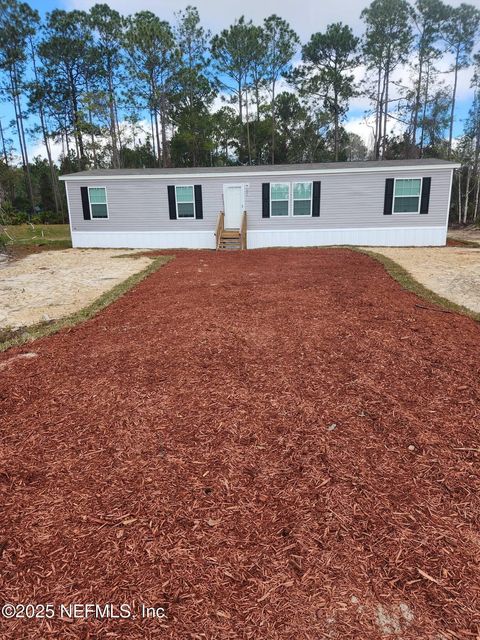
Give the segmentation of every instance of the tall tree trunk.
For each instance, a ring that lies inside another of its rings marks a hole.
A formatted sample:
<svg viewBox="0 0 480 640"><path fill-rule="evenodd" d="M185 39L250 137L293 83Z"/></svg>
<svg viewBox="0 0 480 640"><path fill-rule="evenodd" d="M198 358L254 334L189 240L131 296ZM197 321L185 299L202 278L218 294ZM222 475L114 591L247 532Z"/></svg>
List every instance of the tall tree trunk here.
<svg viewBox="0 0 480 640"><path fill-rule="evenodd" d="M416 147L416 139L418 124L418 117L420 109L421 83L422 83L423 67L424 61L422 52L419 57L419 70L418 74L416 91L414 109L413 113L412 134L411 144L416 157L417 156Z"/></svg>
<svg viewBox="0 0 480 640"><path fill-rule="evenodd" d="M88 120L90 127L90 134L92 153L93 157L94 169L98 168L98 161L94 131L92 112L90 106L88 106ZM85 88L88 95L89 93L89 89L88 78L85 82Z"/></svg>
<svg viewBox="0 0 480 640"><path fill-rule="evenodd" d="M376 107L375 120L374 143L374 157L377 161L379 158L380 147L379 140L380 142L381 120L381 105L380 101L381 91L381 69L380 64L378 69L377 84L377 92Z"/></svg>
<svg viewBox="0 0 480 640"><path fill-rule="evenodd" d="M83 140L80 123L80 117L76 84L71 69L68 71L69 81L69 85L71 97L72 115L72 122L74 130L74 136L79 158L79 163L80 168L84 168L85 160L85 156Z"/></svg>
<svg viewBox="0 0 480 640"><path fill-rule="evenodd" d="M384 115L383 129L382 148L382 153L381 160L385 159L386 144L387 138L388 110L389 112L389 72L389 62L386 67L384 79L385 83L385 92Z"/></svg>
<svg viewBox="0 0 480 640"><path fill-rule="evenodd" d="M161 148L160 142L160 138L158 122L158 113L156 108L155 107L153 111L154 119L155 133L157 148L158 162L158 166L161 167L162 165L163 148Z"/></svg>
<svg viewBox="0 0 480 640"><path fill-rule="evenodd" d="M159 159L159 152L157 148L156 147L155 137L154 124L154 112L153 108L150 108L150 124L151 128L152 144L153 155L156 163L158 163Z"/></svg>
<svg viewBox="0 0 480 640"><path fill-rule="evenodd" d="M170 155L168 146L167 133L166 110L166 102L164 90L162 88L161 99L160 97L161 103L160 121L161 129L162 151L162 161L163 167L170 167ZM193 161L193 166L196 166L196 159L194 156Z"/></svg>
<svg viewBox="0 0 480 640"><path fill-rule="evenodd" d="M454 75L454 82L452 94L452 99L450 117L449 135L448 148L448 156L450 159L451 154L453 135L453 130L455 110L456 95L458 78L458 67L459 53L457 48L457 52L455 60Z"/></svg>
<svg viewBox="0 0 480 640"><path fill-rule="evenodd" d="M68 133L67 128L65 128L65 139L67 152L67 156L70 160L70 139Z"/></svg>
<svg viewBox="0 0 480 640"><path fill-rule="evenodd" d="M248 88L247 87L245 91L246 103L246 124L247 138L248 160L248 164L251 165L252 163L251 144L250 137L249 114L248 92Z"/></svg>
<svg viewBox="0 0 480 640"><path fill-rule="evenodd" d="M239 118L241 127L243 128L243 84L241 79L239 79L238 82L238 96L239 114Z"/></svg>
<svg viewBox="0 0 480 640"><path fill-rule="evenodd" d="M57 214L62 210L62 206L61 199L58 187L58 181L53 162L52 157L44 112L43 100L40 96L37 102L38 104L39 115L43 139L48 161L52 189L54 200L55 210ZM37 85L39 84L38 73L36 63L36 59L34 46L32 38L30 38L30 43L32 62L32 69L33 67L35 81Z"/></svg>
<svg viewBox="0 0 480 640"><path fill-rule="evenodd" d="M95 138L93 130L93 126L92 117L90 109L89 110L89 121L91 132L90 139L91 137L91 142L92 152L93 158L94 168L98 168L98 160L97 155Z"/></svg>
<svg viewBox="0 0 480 640"><path fill-rule="evenodd" d="M260 107L260 99L259 82L257 78L255 81L255 90L256 112L256 118L254 132L254 146L256 162L258 164L260 164L260 150L257 143L259 126L260 120L260 115L259 111Z"/></svg>
<svg viewBox="0 0 480 640"><path fill-rule="evenodd" d="M155 134L157 146L158 166L161 167L163 158L164 150L160 145L160 134L158 122L158 105L157 107L158 92L155 79L153 75L154 74L150 74L150 83L151 99L153 107L153 117L155 128Z"/></svg>
<svg viewBox="0 0 480 640"><path fill-rule="evenodd" d="M31 207L31 214L35 213L33 189L31 179L28 154L23 123L23 117L19 95L18 81L17 79L15 67L10 67L9 72L12 96L14 107L17 130L18 137L22 158L22 163L26 181L27 189Z"/></svg>
<svg viewBox="0 0 480 640"><path fill-rule="evenodd" d="M7 167L9 166L7 150L6 149L6 145L4 136L3 127L0 118L0 134L2 146L2 152L5 164Z"/></svg>
<svg viewBox="0 0 480 640"><path fill-rule="evenodd" d="M39 113L41 126L45 149L46 151L50 174L52 189L54 197L55 210L58 214L63 209L58 186L58 181L53 162L44 115L42 103L40 101L39 106Z"/></svg>
<svg viewBox="0 0 480 640"><path fill-rule="evenodd" d="M473 175L475 182L474 209L473 218L475 222L477 220L479 200L480 182L479 164L480 162L480 111L478 106L475 108L475 124L476 128L475 135L475 147L473 171ZM480 97L480 92L478 92L476 98L476 104L479 105Z"/></svg>
<svg viewBox="0 0 480 640"><path fill-rule="evenodd" d="M112 162L113 168L120 168L120 161L117 136L117 125L115 109L115 104L113 82L113 75L110 62L109 61L108 70L108 90L109 112L109 124L112 149Z"/></svg>
<svg viewBox="0 0 480 640"><path fill-rule="evenodd" d="M427 64L426 81L425 88L423 105L422 114L422 119L420 141L420 158L423 157L424 143L425 126L425 122L428 104L429 85L430 77L430 60Z"/></svg>
<svg viewBox="0 0 480 640"><path fill-rule="evenodd" d="M79 145L78 138L75 131L75 126L73 122L71 124L73 136L73 141L75 146L75 150L77 167L80 169L82 168L80 149Z"/></svg>
<svg viewBox="0 0 480 640"><path fill-rule="evenodd" d="M338 103L338 92L335 88L334 93L334 153L335 161L338 162L339 156L339 126Z"/></svg>
<svg viewBox="0 0 480 640"><path fill-rule="evenodd" d="M462 216L461 197L461 169L459 169L458 174L458 221L461 225L462 220Z"/></svg>
<svg viewBox="0 0 480 640"><path fill-rule="evenodd" d="M471 167L470 165L468 166L465 193L464 208L463 219L463 223L466 224L467 222L468 216L469 194L470 190L471 172Z"/></svg>
<svg viewBox="0 0 480 640"><path fill-rule="evenodd" d="M474 211L473 218L474 222L476 222L478 218L480 199L480 175L477 171L476 178L475 194L474 201Z"/></svg>
<svg viewBox="0 0 480 640"><path fill-rule="evenodd" d="M121 152L123 147L122 134L122 133L119 121L118 112L118 106L117 101L115 95L114 96L114 102L113 100L115 117L116 133L118 142L118 146L120 159L120 165L122 162L121 157Z"/></svg>
<svg viewBox="0 0 480 640"><path fill-rule="evenodd" d="M271 164L274 165L275 163L275 131L276 127L275 104L275 92L276 84L274 79L272 83L272 98L271 107L272 127L271 146L272 144L271 153Z"/></svg>

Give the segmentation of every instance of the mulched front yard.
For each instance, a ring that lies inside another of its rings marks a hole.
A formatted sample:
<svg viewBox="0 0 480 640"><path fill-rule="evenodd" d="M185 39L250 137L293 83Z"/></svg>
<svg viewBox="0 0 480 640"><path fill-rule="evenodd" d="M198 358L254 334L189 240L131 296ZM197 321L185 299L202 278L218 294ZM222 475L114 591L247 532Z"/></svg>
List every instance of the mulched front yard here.
<svg viewBox="0 0 480 640"><path fill-rule="evenodd" d="M0 600L15 603L85 603L163 606L168 610L168 620L75 620L65 619L0 621L1 639L135 639L376 640L383 637L430 640L478 637L480 626L479 568L480 546L479 422L480 328L469 318L418 307L419 299L401 289L375 260L349 250L274 250L237 253L183 252L92 321L0 356L0 545L1 549ZM16 354L28 352L37 357L14 358Z"/></svg>

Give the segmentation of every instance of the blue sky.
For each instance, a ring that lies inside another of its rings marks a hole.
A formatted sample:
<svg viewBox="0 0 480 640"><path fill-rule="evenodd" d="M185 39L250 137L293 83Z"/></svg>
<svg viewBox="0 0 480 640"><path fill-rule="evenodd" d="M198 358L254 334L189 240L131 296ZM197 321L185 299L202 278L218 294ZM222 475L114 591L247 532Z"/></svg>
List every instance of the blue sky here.
<svg viewBox="0 0 480 640"><path fill-rule="evenodd" d="M368 4L370 0L304 0L294 3L289 0L245 0L240 4L218 0L193 0L189 3L198 7L203 24L214 33L232 23L241 13L259 24L268 14L276 13L287 19L300 36L302 43L307 41L312 32L324 30L329 23L340 21L349 24L358 36L362 33L361 11ZM184 8L189 2L180 3L176 0L136 0L133 6L131 0L109 0L108 4L125 15L135 11L147 9L156 13L162 18L174 22L175 12ZM460 135L471 103L472 92L469 86L471 69L460 72L458 87L458 104L454 134ZM346 128L360 134L367 142L370 132L364 116L369 104L365 98L359 97L352 100ZM54 8L88 10L96 0L31 0L29 4L43 16ZM0 103L0 115L3 125L13 117L13 112L7 103ZM453 75L446 73L450 61L446 55L440 63L445 83L450 84ZM39 141L30 140L30 153L40 152L41 148ZM364 70L361 66L357 71L357 77L360 82L364 75ZM480 9L480 0L471 0L470 3ZM405 77L405 71L398 70L398 78ZM461 0L450 0L450 4L459 5ZM16 138L12 133L10 137Z"/></svg>

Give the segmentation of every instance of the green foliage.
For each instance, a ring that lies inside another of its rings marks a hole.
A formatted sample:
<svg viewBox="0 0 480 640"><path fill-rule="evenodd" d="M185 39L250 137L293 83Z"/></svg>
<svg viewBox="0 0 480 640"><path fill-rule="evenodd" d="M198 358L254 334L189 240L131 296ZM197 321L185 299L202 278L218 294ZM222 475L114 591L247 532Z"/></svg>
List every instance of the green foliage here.
<svg viewBox="0 0 480 640"><path fill-rule="evenodd" d="M172 118L177 128L172 139L172 160L175 165L184 166L209 165L213 146L211 138L212 120L210 107L215 94L214 84L209 77L209 64L208 49L210 34L201 25L197 9L189 6L186 10L177 14L178 24L175 31L176 43L179 50L179 65L174 79L175 89L173 99Z"/></svg>
<svg viewBox="0 0 480 640"><path fill-rule="evenodd" d="M170 111L174 87L174 79L178 68L180 54L175 42L173 31L169 23L161 20L154 14L148 11L141 11L128 19L125 40L132 81L137 97L141 100L150 113L155 126L152 133L155 137L158 161L165 166L170 165L169 148L167 137L167 127L171 122ZM160 119L160 130L158 123Z"/></svg>
<svg viewBox="0 0 480 640"><path fill-rule="evenodd" d="M15 210L10 203L7 201L2 204L0 212L0 224L5 225L19 225L27 223L29 217L27 213Z"/></svg>
<svg viewBox="0 0 480 640"><path fill-rule="evenodd" d="M471 52L475 43L475 37L477 36L480 23L480 11L471 5L463 3L456 7L449 7L447 13L446 18L443 23L443 35L449 49L455 56L455 65L459 68L463 68L469 65Z"/></svg>
<svg viewBox="0 0 480 640"><path fill-rule="evenodd" d="M360 40L354 36L352 30L346 25L336 23L328 26L325 33L314 33L310 40L302 49L302 60L304 64L292 75L292 79L299 89L300 95L308 100L312 100L322 107L329 120L329 125L333 130L334 159L338 160L340 156L340 143L341 133L340 128L348 110L349 99L356 94L353 71L360 61L357 52Z"/></svg>
<svg viewBox="0 0 480 640"><path fill-rule="evenodd" d="M64 218L63 214L58 212L52 211L42 211L32 217L30 221L34 224L60 225L64 223Z"/></svg>
<svg viewBox="0 0 480 640"><path fill-rule="evenodd" d="M366 31L364 45L364 52L370 65L385 65L385 71L390 71L401 62L405 62L410 49L413 35L410 20L410 8L406 0L374 0L361 14L366 24Z"/></svg>
<svg viewBox="0 0 480 640"><path fill-rule="evenodd" d="M202 26L198 10L191 5L176 14L174 25L147 10L125 17L105 3L93 5L89 11L55 9L46 15L41 25L38 13L19 0L0 0L0 85L16 116L12 127L3 121L0 135L0 197L12 221L30 217L47 222L60 220L66 199L57 175L85 168L226 165L344 160L431 156L459 156L464 164L464 208L470 217L476 217L473 201L478 200L478 127L472 113L466 123L461 155L453 147L453 129L458 71L470 65L479 30L480 12L466 3L451 8L440 0L374 0L361 12L366 32L360 40L346 24L334 23L315 33L301 47L301 63L296 57L300 41L288 22L274 13L257 25L243 16L214 36ZM372 150L345 129L351 99L361 93L369 100L374 143ZM444 73L436 69L438 59L447 49L452 56L453 92L443 83ZM28 159L29 137L44 144L48 160ZM53 144L63 147L57 168L51 158ZM367 66L366 76L355 83L354 73L360 63ZM12 165L12 146L23 168ZM397 75L402 64L409 71L404 78ZM399 133L391 134L392 123L398 123ZM478 102L478 76L473 88ZM215 99L225 102L219 109Z"/></svg>
<svg viewBox="0 0 480 640"><path fill-rule="evenodd" d="M45 90L44 97L47 107L58 119L61 128L71 129L78 154L78 168L85 168L88 162L85 147L85 137L89 115L83 111L82 98L83 92L87 91L89 79L92 73L95 60L92 35L88 16L85 12L77 10L69 11L56 9L47 15L43 38L39 45L38 50L42 65L42 81Z"/></svg>
<svg viewBox="0 0 480 640"><path fill-rule="evenodd" d="M123 146L120 150L120 163L123 168L154 168L156 165L156 159L149 139L147 139L146 143L142 145L138 145L134 148Z"/></svg>
<svg viewBox="0 0 480 640"><path fill-rule="evenodd" d="M456 7L449 7L447 19L445 20L443 33L445 41L449 50L454 55L454 62L452 68L454 75L454 85L452 95L450 118L449 139L448 145L449 155L451 154L453 137L453 129L455 114L456 97L458 73L460 69L467 67L470 63L470 57L480 25L480 11L468 4L463 3Z"/></svg>

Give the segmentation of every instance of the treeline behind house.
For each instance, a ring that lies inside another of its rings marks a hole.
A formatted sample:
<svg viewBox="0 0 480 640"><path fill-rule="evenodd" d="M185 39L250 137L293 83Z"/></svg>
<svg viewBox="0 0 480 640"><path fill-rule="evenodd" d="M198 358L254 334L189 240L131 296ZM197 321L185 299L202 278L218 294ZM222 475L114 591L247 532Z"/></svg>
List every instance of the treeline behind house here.
<svg viewBox="0 0 480 640"><path fill-rule="evenodd" d="M18 219L25 211L60 219L65 205L57 174L93 167L153 167L283 163L408 158L431 156L460 159L463 167L457 178L452 216L463 222L478 219L480 183L480 55L475 47L480 25L480 12L466 3L454 8L438 0L375 0L362 11L363 34L359 38L346 23L328 24L302 43L292 27L281 17L273 14L257 25L242 16L218 34L211 34L202 24L197 8L190 6L176 14L172 24L145 10L125 17L105 4L96 4L89 12L54 10L43 20L28 4L10 0L0 0L0 77L2 97L15 119L0 118L0 199L4 216ZM346 131L345 124L351 99L361 94L368 99L371 142L369 149L358 135ZM467 68L474 97L460 140L454 140L459 73ZM28 158L33 140L44 147L43 157ZM59 165L53 161L53 145L62 149ZM360 64L365 69L364 78L354 74ZM400 133L392 136L392 123Z"/></svg>

